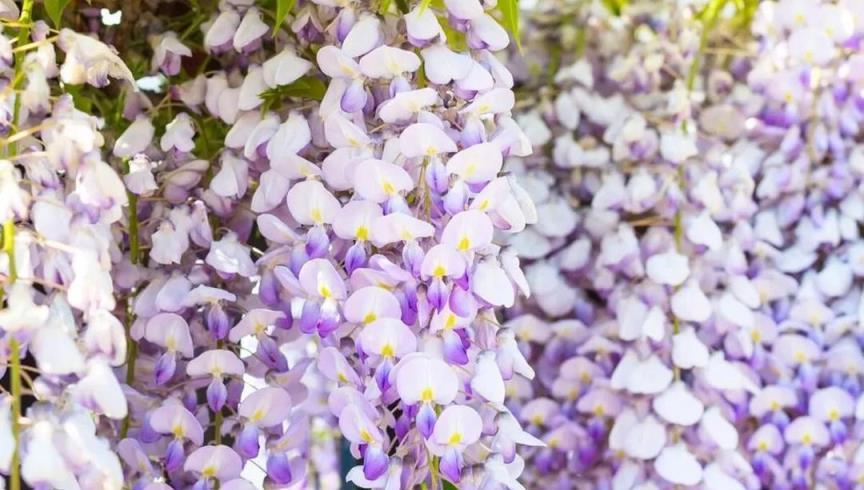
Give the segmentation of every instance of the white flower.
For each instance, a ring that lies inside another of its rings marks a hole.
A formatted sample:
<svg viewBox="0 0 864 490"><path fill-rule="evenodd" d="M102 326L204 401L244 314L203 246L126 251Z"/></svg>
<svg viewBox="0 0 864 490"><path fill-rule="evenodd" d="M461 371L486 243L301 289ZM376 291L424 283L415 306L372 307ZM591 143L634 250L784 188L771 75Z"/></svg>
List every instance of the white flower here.
<svg viewBox="0 0 864 490"><path fill-rule="evenodd" d="M139 195L149 195L158 188L153 171L155 164L149 160L146 156L138 154L129 161L129 172L123 176L123 180L128 190L134 194Z"/></svg>
<svg viewBox="0 0 864 490"><path fill-rule="evenodd" d="M684 383L679 381L674 383L665 391L653 400L652 405L653 409L661 418L670 423L683 426L690 426L696 424L703 415L704 405L700 400L689 391Z"/></svg>
<svg viewBox="0 0 864 490"><path fill-rule="evenodd" d="M755 383L744 375L740 370L738 366L725 360L724 352L715 352L711 357L704 371L705 380L709 386L719 390L746 390L752 393L758 392L758 388Z"/></svg>
<svg viewBox="0 0 864 490"><path fill-rule="evenodd" d="M674 251L667 252L653 255L646 261L646 272L649 278L659 284L674 286L678 286L684 283L690 272L687 257Z"/></svg>
<svg viewBox="0 0 864 490"><path fill-rule="evenodd" d="M139 117L122 133L115 143L113 152L115 156L123 158L128 158L145 151L153 139L155 132L155 128L149 118L145 117Z"/></svg>
<svg viewBox="0 0 864 490"><path fill-rule="evenodd" d="M11 397L4 396L0 398L0 472L8 475L14 446L14 437L12 432L11 409Z"/></svg>
<svg viewBox="0 0 864 490"><path fill-rule="evenodd" d="M694 455L689 452L687 448L682 442L673 446L667 447L662 451L654 463L654 467L658 474L665 480L678 485L697 485L702 479L702 467Z"/></svg>
<svg viewBox="0 0 864 490"><path fill-rule="evenodd" d="M737 448L739 437L737 428L722 415L719 407L715 406L708 409L701 419L700 428L708 437L712 441L720 448L726 450L731 450Z"/></svg>
<svg viewBox="0 0 864 490"><path fill-rule="evenodd" d="M166 74L170 76L177 75L180 71L180 58L184 56L187 57L192 55L191 49L182 43L177 37L176 32L169 31L151 40L151 45L153 49L153 55L150 68L154 71L160 69Z"/></svg>
<svg viewBox="0 0 864 490"><path fill-rule="evenodd" d="M22 189L19 185L21 177L19 172L12 163L7 160L0 160L0 222L4 223L14 217L26 217L29 201L29 194Z"/></svg>
<svg viewBox="0 0 864 490"><path fill-rule="evenodd" d="M684 321L700 323L708 320L712 314L712 305L703 291L695 280L691 280L674 294L671 299L671 305L672 313L679 318Z"/></svg>
<svg viewBox="0 0 864 490"><path fill-rule="evenodd" d="M28 285L21 283L15 283L6 287L7 303L7 308L0 310L0 330L11 333L20 331L33 330L44 325L49 316L49 308L44 305L36 305L33 301L33 289Z"/></svg>
<svg viewBox="0 0 864 490"><path fill-rule="evenodd" d="M64 83L75 84L89 83L94 86L101 87L107 85L109 76L113 78L127 80L134 88L135 82L133 75L113 49L96 39L82 34L77 33L65 27L59 34L58 44L66 53L66 58L61 68L60 75Z"/></svg>
<svg viewBox="0 0 864 490"><path fill-rule="evenodd" d="M248 246L242 244L237 240L237 236L233 232L228 234L220 240L213 242L205 262L219 271L228 274L232 274L236 273L246 277L251 277L258 271L250 257L250 250Z"/></svg>
<svg viewBox="0 0 864 490"><path fill-rule="evenodd" d="M127 414L127 403L122 389L110 366L102 359L94 359L89 362L86 375L68 389L73 398L83 405L91 408L94 412L103 414L109 418L117 420L123 419Z"/></svg>
<svg viewBox="0 0 864 490"><path fill-rule="evenodd" d="M693 243L698 245L702 245L713 251L719 250L723 244L723 235L719 227L711 218L710 213L706 210L688 223L685 234L688 240Z"/></svg>
<svg viewBox="0 0 864 490"><path fill-rule="evenodd" d="M236 51L242 52L248 49L254 42L262 37L269 29L268 25L262 20L262 16L260 12L255 6L247 10L238 27L233 37L233 46Z"/></svg>
<svg viewBox="0 0 864 490"><path fill-rule="evenodd" d="M68 301L70 305L82 311L87 312L95 310L113 310L115 306L113 283L110 273L101 266L94 252L81 249L73 255L72 266L74 277L67 292Z"/></svg>
<svg viewBox="0 0 864 490"><path fill-rule="evenodd" d="M628 350L622 358L611 377L610 386L614 389L624 389L635 394L655 394L660 393L666 389L673 380L673 372L654 354L644 359L640 359L634 350Z"/></svg>
<svg viewBox="0 0 864 490"><path fill-rule="evenodd" d="M634 425L628 430L624 442L624 451L631 457L642 460L649 460L655 458L666 444L666 429L653 415L649 415Z"/></svg>
<svg viewBox="0 0 864 490"><path fill-rule="evenodd" d="M673 337L673 346L672 359L674 364L683 369L689 369L695 367L703 367L707 365L709 360L709 352L707 347L699 340L693 327L687 327Z"/></svg>
<svg viewBox="0 0 864 490"><path fill-rule="evenodd" d="M663 158L674 164L679 164L698 154L698 150L695 143L695 133L691 134L685 134L681 132L662 132L660 142L660 150Z"/></svg>
<svg viewBox="0 0 864 490"><path fill-rule="evenodd" d="M23 449L21 472L23 479L30 484L42 483L57 488L79 488L74 474L55 444L54 438L57 431L48 420L42 420L35 423L28 431L29 438Z"/></svg>
<svg viewBox="0 0 864 490"><path fill-rule="evenodd" d="M186 113L179 113L165 128L165 132L160 140L160 148L166 152L175 148L178 152L187 153L193 151L195 144L193 140L195 133L195 128L192 118Z"/></svg>

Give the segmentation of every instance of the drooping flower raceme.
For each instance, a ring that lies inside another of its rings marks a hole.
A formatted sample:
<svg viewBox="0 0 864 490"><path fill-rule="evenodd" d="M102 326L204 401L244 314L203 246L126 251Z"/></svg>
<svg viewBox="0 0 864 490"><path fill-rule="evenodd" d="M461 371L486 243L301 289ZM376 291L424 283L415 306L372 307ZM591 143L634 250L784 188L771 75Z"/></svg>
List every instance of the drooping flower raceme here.
<svg viewBox="0 0 864 490"><path fill-rule="evenodd" d="M259 488L263 486L334 486L336 432L342 432L359 464L349 478L364 487L410 488L420 484L517 487L522 465L515 444L543 444L525 433L504 404L504 379L533 376L507 327L500 326L495 313L529 292L515 255L503 248L504 236L521 232L536 215L524 189L500 172L505 158L529 155L531 145L510 114L515 102L512 77L494 54L510 43L500 11L479 1L408 5L373 2L301 2L271 27L271 9L234 0L192 9L165 2L124 7L121 13L82 11L86 28L45 6L53 22L66 26L54 33L42 22L31 23L33 2L23 4L19 39L2 42L14 56L3 66L9 84L6 125L14 148L0 165L1 217L5 221L3 268L5 305L0 314L6 349L32 356L39 377L4 401L0 437L14 442L1 456L23 455L20 475L30 486L116 488L128 481L134 488ZM27 380L19 356L13 356L11 378ZM0 465L18 483L18 460ZM20 419L22 397L37 400ZM19 14L10 1L0 14Z"/></svg>
<svg viewBox="0 0 864 490"><path fill-rule="evenodd" d="M537 203L539 223L513 240L535 295L512 311L509 322L538 369L538 383L509 383L514 412L549 446L534 453L528 482L539 485L627 488L698 484L708 488L809 488L819 482L845 489L858 479L857 446L847 436L856 430L854 408L860 395L858 343L852 331L860 301L852 257L858 239L854 163L857 128L852 85L858 29L850 2L781 2L761 4L751 27L759 41L757 58L741 57L733 47L728 71L697 45L712 46L710 5L694 23L685 9L634 3L617 16L604 10L573 10L589 26L583 38L540 7L534 21L585 51L581 58L562 56L553 89L539 90L538 109L519 120L537 147L546 144L550 150L513 168ZM516 59L513 65L527 76L531 67ZM544 44L537 58L556 52ZM742 16L717 22L738 22Z"/></svg>
<svg viewBox="0 0 864 490"><path fill-rule="evenodd" d="M0 405L0 472L7 476L11 488L19 488L22 480L32 487L73 488L122 488L124 477L119 459L101 427L118 424L128 413L126 397L114 370L125 362L127 346L123 326L115 312L114 232L127 204L123 181L104 158L100 119L77 107L69 94L50 95L62 83L67 88L86 82L96 87L132 82L128 68L106 44L66 29L53 36L44 22L32 20L33 2L24 2L20 10L10 2L4 2L3 20L20 23L4 29L1 43L8 48L3 67L4 156L0 163L0 219L3 223L3 253L0 259L0 299L6 303L0 311L0 339L3 371L9 380Z"/></svg>
<svg viewBox="0 0 864 490"><path fill-rule="evenodd" d="M331 11L325 1L307 11L329 29L316 33L326 44L317 51L316 66L330 79L319 109L308 113L293 112L277 129L265 115L251 133L269 126L266 144L266 165L286 182L270 202L255 220L270 247L259 263L262 279L261 301L271 309L285 313L285 322L319 339L322 349L315 368L337 387L329 397L328 406L362 466L351 473L354 483L366 487L406 487L442 481L479 485L490 477L507 486L515 483L483 468L484 462L494 453L498 418L511 416L500 400L483 398L470 387L476 377L502 384L515 373L493 363L522 355L506 342L509 334L495 319L492 308L512 305L519 289L528 292L516 259L503 253L493 234L519 233L535 213L522 188L500 173L504 157L528 154L531 146L508 112L513 107L512 78L488 50L507 46L507 35L478 2L447 2L441 7L415 6L394 29L386 24L403 16L378 15L350 2ZM438 442L441 433L480 421L490 428L482 434L470 431L449 450ZM445 37L440 15L448 15L458 28ZM518 473L518 457L510 451L505 461Z"/></svg>

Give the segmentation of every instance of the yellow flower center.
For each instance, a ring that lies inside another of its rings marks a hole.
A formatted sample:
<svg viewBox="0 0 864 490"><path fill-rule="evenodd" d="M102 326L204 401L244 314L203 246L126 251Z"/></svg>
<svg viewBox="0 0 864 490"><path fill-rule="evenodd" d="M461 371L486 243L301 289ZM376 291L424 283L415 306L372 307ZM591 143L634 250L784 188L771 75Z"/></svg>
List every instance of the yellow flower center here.
<svg viewBox="0 0 864 490"><path fill-rule="evenodd" d="M456 323L456 317L454 314L450 313L448 316L444 326L445 331L446 330L451 330L455 327Z"/></svg>
<svg viewBox="0 0 864 490"><path fill-rule="evenodd" d="M254 411L250 418L250 421L255 422L262 420L265 415L264 411L263 410L259 408Z"/></svg>
<svg viewBox="0 0 864 490"><path fill-rule="evenodd" d="M388 59L386 63L387 68L392 74L396 75L401 74L402 70L400 66L396 61L392 59Z"/></svg>

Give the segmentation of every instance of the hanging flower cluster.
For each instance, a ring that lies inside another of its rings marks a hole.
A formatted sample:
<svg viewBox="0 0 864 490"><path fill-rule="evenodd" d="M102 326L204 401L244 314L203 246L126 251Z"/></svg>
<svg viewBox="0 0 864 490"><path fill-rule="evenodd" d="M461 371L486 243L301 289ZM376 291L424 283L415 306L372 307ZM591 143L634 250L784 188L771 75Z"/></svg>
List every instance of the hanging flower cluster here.
<svg viewBox="0 0 864 490"><path fill-rule="evenodd" d="M75 107L71 96L51 90L60 83L69 88L85 83L98 87L120 81L135 82L126 66L106 44L66 29L56 32L44 22L32 20L33 1L18 6L8 0L0 3L2 59L2 95L3 156L0 160L0 220L3 224L3 253L0 257L0 292L5 305L0 312L0 370L10 380L0 399L0 472L10 476L10 489L20 488L21 479L30 484L58 488L120 488L124 479L120 461L101 427L121 421L128 413L122 386L112 371L125 362L127 348L123 324L116 315L114 258L118 255L117 232L127 198L123 183L115 169L104 159L103 121ZM22 402L28 395L36 398L22 420Z"/></svg>
<svg viewBox="0 0 864 490"><path fill-rule="evenodd" d="M525 43L530 56L511 62L526 85L527 110L518 120L537 149L536 156L509 166L537 204L538 222L510 241L523 263L533 295L507 313L508 322L539 376L533 384L517 378L508 384L513 412L547 447L524 452L530 471L523 479L529 487L641 489L692 486L715 489L798 488L853 488L863 480L859 436L864 416L862 392L860 245L860 78L861 6L856 2L811 2L784 0L750 5L736 11L717 1L687 7L634 1L620 12L568 2L540 3L532 14L536 35Z"/></svg>
<svg viewBox="0 0 864 490"><path fill-rule="evenodd" d="M328 83L321 105L309 116L292 112L284 123L270 115L256 118L249 142L271 155L265 173L273 174L273 185L258 208L257 224L269 247L259 262L262 279L260 297L271 319L260 325L282 321L319 340L316 368L336 389L328 396L328 408L361 464L347 476L360 487L414 488L428 480L436 488L442 477L457 485L515 485L522 466L513 444L527 437L504 406L504 378L534 375L517 348L512 333L498 324L493 308L512 306L517 294L528 294L517 258L495 242L495 232L513 235L534 219L534 207L517 183L500 173L504 157L530 154L526 137L509 115L514 104L513 79L491 52L508 46L508 34L478 1L448 1L438 7L419 5L402 17L403 24L349 6L316 11L320 24L332 27L313 34L323 42L315 58ZM256 334L259 355L266 356L276 331L248 329L243 334ZM450 18L446 33L439 18Z"/></svg>
<svg viewBox="0 0 864 490"><path fill-rule="evenodd" d="M48 16L74 24L56 31L35 17L33 2L1 2L6 159L0 161L0 218L5 224L0 269L5 301L0 317L4 357L12 387L0 411L0 472L10 475L11 487L110 489L339 487L337 445L343 436L358 464L346 477L362 488L441 488L445 481L467 488L522 488L517 480L524 466L515 445L540 445L505 407L505 380L534 377L509 328L500 325L495 312L529 293L516 255L503 244L537 218L527 192L501 171L505 157L526 157L532 146L510 114L515 102L512 76L494 54L510 44L505 15L493 2L457 0L418 3L314 0L262 6L239 0L184 11L172 2L135 3L116 17L107 10L64 13L46 2Z"/></svg>

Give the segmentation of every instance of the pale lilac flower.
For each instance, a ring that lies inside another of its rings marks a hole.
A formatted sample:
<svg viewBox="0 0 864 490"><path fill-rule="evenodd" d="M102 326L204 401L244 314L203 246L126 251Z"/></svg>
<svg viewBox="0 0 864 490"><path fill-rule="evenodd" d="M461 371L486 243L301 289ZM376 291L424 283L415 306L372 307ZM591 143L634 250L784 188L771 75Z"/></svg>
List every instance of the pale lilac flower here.
<svg viewBox="0 0 864 490"><path fill-rule="evenodd" d="M108 85L109 77L125 80L135 87L135 81L133 75L123 62L111 48L100 41L91 37L77 33L65 27L60 33L58 44L66 54L66 58L60 70L61 79L66 83L77 84L88 83L97 87Z"/></svg>
<svg viewBox="0 0 864 490"><path fill-rule="evenodd" d="M220 482L225 481L229 481L240 476L242 465L240 457L232 450L228 447L223 445L215 446L204 446L197 449L189 455L183 466L183 470L198 474L201 479L205 480L214 479Z"/></svg>
<svg viewBox="0 0 864 490"><path fill-rule="evenodd" d="M150 39L150 43L153 48L153 56L151 62L151 69L155 71L158 69L166 75L171 76L179 74L181 66L182 57L188 57L192 55L190 48L182 43L177 37L176 33L169 31Z"/></svg>
<svg viewBox="0 0 864 490"><path fill-rule="evenodd" d="M430 447L441 456L441 471L450 480L458 483L461 479L461 473L463 464L462 453L467 447L475 443L480 437L482 425L482 420L475 410L469 407L460 405L453 405L447 407L442 411L435 424L430 440Z"/></svg>

